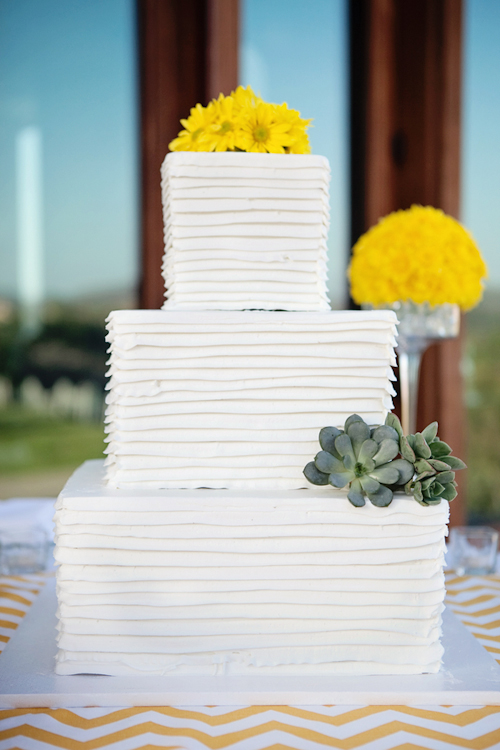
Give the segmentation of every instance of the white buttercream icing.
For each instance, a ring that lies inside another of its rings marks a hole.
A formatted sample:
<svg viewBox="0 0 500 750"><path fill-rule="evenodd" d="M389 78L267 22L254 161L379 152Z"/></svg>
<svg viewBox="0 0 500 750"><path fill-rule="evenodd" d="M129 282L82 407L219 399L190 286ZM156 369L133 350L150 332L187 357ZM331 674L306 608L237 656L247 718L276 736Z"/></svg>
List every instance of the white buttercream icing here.
<svg viewBox="0 0 500 750"><path fill-rule="evenodd" d="M302 468L318 452L318 431L327 424L341 425L350 414L357 412L371 423L381 423L392 404L391 366L394 362L395 315L390 312L232 312L208 311L203 314L171 311L121 311L111 314L108 327L110 388L105 420L108 437L108 480L116 487L148 486L153 487L271 488L280 489L305 487Z"/></svg>
<svg viewBox="0 0 500 750"><path fill-rule="evenodd" d="M329 164L324 157L300 155L177 152L168 154L162 166L162 197L165 232L165 254L163 268L167 298L165 308L323 310L329 309L326 286L326 240L329 223ZM186 263L191 263L193 277L186 268Z"/></svg>
<svg viewBox="0 0 500 750"><path fill-rule="evenodd" d="M59 624L57 673L66 675L87 671L108 674L253 674L413 674L438 671L441 658L440 627L444 593L443 560L448 504L424 508L405 496L396 496L388 508L351 507L343 491L325 488L280 492L239 492L216 490L133 490L128 493L103 487L100 462L91 462L70 481L57 502L55 555L58 567Z"/></svg>
<svg viewBox="0 0 500 750"><path fill-rule="evenodd" d="M327 424L340 425L356 411L370 424L381 424L392 405L395 317L390 311L327 313L326 278L329 165L323 157L297 155L170 153L161 168L165 235L164 275L168 297L164 311L119 311L108 318L109 376L106 416L106 485L100 462L91 462L76 473L57 501L55 519L58 605L58 673L294 675L417 674L439 670L442 653L440 642L444 588L443 565L448 504L423 508L408 497L396 497L388 508L352 508L344 491L306 485L301 469L318 452L318 430Z"/></svg>

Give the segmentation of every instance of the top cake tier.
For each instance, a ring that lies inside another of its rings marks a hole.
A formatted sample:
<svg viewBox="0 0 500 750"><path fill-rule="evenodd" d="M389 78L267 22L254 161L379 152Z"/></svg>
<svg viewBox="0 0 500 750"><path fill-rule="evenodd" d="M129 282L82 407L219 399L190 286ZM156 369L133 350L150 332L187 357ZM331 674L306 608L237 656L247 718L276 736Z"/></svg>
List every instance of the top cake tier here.
<svg viewBox="0 0 500 750"><path fill-rule="evenodd" d="M328 160L323 156L231 152L211 153L174 152L167 155L162 166L162 193L165 246L163 271L166 287L165 309L196 309L317 311L329 309L326 285L326 245L329 222L329 188L330 170Z"/></svg>

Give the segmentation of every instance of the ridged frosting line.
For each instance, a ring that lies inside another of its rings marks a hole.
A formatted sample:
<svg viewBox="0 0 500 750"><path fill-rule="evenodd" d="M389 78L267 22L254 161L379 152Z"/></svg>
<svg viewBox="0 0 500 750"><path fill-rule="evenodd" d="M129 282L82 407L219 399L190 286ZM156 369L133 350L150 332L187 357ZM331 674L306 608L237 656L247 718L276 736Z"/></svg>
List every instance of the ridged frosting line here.
<svg viewBox="0 0 500 750"><path fill-rule="evenodd" d="M165 280L167 297L166 308L275 309L325 310L329 308L326 284L326 239L329 223L329 169L327 160L303 155L291 160L276 159L275 155L245 154L193 154L187 162L181 152L168 155L162 166L162 194L165 252L162 272ZM190 279L178 268L187 259L202 262L215 257L226 258L229 265L212 268L212 272L199 280ZM311 294L304 294L304 281L298 288L281 273L291 264L310 260L310 268L302 271L310 278ZM253 286L250 275L236 274L234 264L238 258L259 276ZM241 286L241 294L234 294L235 283ZM267 285L270 294L261 295Z"/></svg>

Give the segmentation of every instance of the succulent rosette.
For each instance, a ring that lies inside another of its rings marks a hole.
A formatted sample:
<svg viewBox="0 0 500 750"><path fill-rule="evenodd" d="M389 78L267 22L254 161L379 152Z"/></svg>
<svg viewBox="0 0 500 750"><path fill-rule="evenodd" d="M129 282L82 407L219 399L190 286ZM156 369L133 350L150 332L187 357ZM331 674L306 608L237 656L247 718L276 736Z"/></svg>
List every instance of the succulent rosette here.
<svg viewBox="0 0 500 750"><path fill-rule="evenodd" d="M365 505L367 496L371 503L379 507L386 507L392 502L394 491L403 489L422 505L434 505L444 500L451 501L456 495L455 470L466 468L464 462L451 455L451 448L437 437L438 422L431 423L422 433L404 436L399 419L395 415L389 414L384 425L371 427L358 415L352 415L346 420L343 430L332 426L324 427L319 433L319 442L322 449L304 469L304 476L314 485L330 485L337 488L348 487L348 499L356 508Z"/></svg>
<svg viewBox="0 0 500 750"><path fill-rule="evenodd" d="M465 463L457 457L451 455L452 451L451 447L437 436L438 423L434 422L429 425L420 433L404 436L398 419L393 415L389 415L394 422L400 436L400 452L405 459L411 462L414 468L414 474L405 486L406 493L412 495L421 505L430 505L437 504L443 499L451 502L457 495L455 476L455 471L466 468Z"/></svg>

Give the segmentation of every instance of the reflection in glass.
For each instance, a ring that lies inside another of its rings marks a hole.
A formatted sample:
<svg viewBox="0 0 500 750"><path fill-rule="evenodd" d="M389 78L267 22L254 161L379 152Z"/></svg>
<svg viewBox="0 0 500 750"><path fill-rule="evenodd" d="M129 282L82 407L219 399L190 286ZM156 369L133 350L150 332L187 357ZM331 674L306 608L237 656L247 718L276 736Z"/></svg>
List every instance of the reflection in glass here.
<svg viewBox="0 0 500 750"><path fill-rule="evenodd" d="M137 128L135 0L0 0L0 496L55 494L71 471L85 458L101 456L103 445L102 412L106 349L103 320L110 309L134 306L138 272Z"/></svg>
<svg viewBox="0 0 500 750"><path fill-rule="evenodd" d="M21 328L25 334L37 334L42 320L42 305L44 301L44 277L42 197L42 168L41 157L42 149L40 129L30 125L22 129L16 137L16 176L17 218L17 286Z"/></svg>

